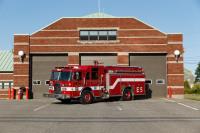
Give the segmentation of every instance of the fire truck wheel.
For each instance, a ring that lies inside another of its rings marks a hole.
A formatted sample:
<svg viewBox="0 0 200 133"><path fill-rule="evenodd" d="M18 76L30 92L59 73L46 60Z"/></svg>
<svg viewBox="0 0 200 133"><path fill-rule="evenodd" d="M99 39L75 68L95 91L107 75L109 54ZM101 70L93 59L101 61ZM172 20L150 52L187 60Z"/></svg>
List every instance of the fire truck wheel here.
<svg viewBox="0 0 200 133"><path fill-rule="evenodd" d="M86 90L82 92L80 100L81 104L91 104L93 101L93 97L90 91L88 90Z"/></svg>
<svg viewBox="0 0 200 133"><path fill-rule="evenodd" d="M128 101L132 100L132 93L130 89L125 89L123 93L122 100L124 101Z"/></svg>

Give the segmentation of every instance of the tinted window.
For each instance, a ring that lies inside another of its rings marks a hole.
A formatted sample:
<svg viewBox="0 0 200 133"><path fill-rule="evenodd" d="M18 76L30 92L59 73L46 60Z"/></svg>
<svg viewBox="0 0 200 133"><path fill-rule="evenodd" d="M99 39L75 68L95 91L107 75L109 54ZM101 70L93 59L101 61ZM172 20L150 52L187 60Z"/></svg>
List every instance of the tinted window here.
<svg viewBox="0 0 200 133"><path fill-rule="evenodd" d="M71 72L52 72L51 79L52 80L71 80Z"/></svg>
<svg viewBox="0 0 200 133"><path fill-rule="evenodd" d="M13 86L13 81L7 81L1 82L0 80L0 89L6 89L14 87Z"/></svg>
<svg viewBox="0 0 200 133"><path fill-rule="evenodd" d="M86 80L89 80L90 78L90 73L88 71L86 74Z"/></svg>
<svg viewBox="0 0 200 133"><path fill-rule="evenodd" d="M99 40L108 40L108 36L107 31L99 31Z"/></svg>
<svg viewBox="0 0 200 133"><path fill-rule="evenodd" d="M116 40L117 38L117 32L115 31L108 31L108 40Z"/></svg>
<svg viewBox="0 0 200 133"><path fill-rule="evenodd" d="M32 84L33 82L33 85L41 85L41 81L39 80L33 80Z"/></svg>
<svg viewBox="0 0 200 133"><path fill-rule="evenodd" d="M165 80L163 79L157 79L156 82L156 84L165 84Z"/></svg>
<svg viewBox="0 0 200 133"><path fill-rule="evenodd" d="M89 40L89 31L80 31L80 40Z"/></svg>
<svg viewBox="0 0 200 133"><path fill-rule="evenodd" d="M77 80L81 80L82 78L82 73L80 72L75 72L74 75L74 79Z"/></svg>
<svg viewBox="0 0 200 133"><path fill-rule="evenodd" d="M80 40L116 40L117 38L117 31L115 30L83 30L81 31L80 32Z"/></svg>
<svg viewBox="0 0 200 133"><path fill-rule="evenodd" d="M146 79L145 83L150 84L152 84L152 80L150 79Z"/></svg>
<svg viewBox="0 0 200 133"><path fill-rule="evenodd" d="M92 80L94 80L98 79L98 68L92 68Z"/></svg>

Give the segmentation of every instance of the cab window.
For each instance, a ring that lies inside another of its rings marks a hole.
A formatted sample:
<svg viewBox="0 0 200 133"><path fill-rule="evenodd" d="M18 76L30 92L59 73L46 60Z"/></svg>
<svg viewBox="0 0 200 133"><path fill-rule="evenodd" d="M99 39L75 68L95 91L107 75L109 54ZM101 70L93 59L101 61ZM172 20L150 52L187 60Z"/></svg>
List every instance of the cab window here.
<svg viewBox="0 0 200 133"><path fill-rule="evenodd" d="M80 72L74 72L74 79L77 80L82 80L82 73Z"/></svg>
<svg viewBox="0 0 200 133"><path fill-rule="evenodd" d="M98 78L98 68L92 68L92 80L97 80Z"/></svg>
<svg viewBox="0 0 200 133"><path fill-rule="evenodd" d="M86 80L89 80L90 78L90 72L87 72L86 75Z"/></svg>

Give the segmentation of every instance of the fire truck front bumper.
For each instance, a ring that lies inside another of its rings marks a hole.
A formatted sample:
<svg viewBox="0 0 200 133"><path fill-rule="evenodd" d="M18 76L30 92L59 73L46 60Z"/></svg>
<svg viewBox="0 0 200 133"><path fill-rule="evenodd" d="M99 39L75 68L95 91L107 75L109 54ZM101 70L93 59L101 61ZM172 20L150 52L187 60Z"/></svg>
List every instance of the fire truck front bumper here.
<svg viewBox="0 0 200 133"><path fill-rule="evenodd" d="M70 99L70 96L65 94L53 94L53 98L54 97L57 99Z"/></svg>

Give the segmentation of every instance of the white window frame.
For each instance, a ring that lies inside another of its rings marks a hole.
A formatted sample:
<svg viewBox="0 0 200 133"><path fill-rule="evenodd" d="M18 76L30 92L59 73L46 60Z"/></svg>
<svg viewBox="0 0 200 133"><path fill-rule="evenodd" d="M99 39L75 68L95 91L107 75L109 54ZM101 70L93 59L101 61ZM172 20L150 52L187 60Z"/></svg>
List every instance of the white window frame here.
<svg viewBox="0 0 200 133"><path fill-rule="evenodd" d="M3 89L3 82L0 81L0 87L1 85L0 89Z"/></svg>
<svg viewBox="0 0 200 133"><path fill-rule="evenodd" d="M161 85L165 84L165 79L156 79L156 84ZM158 81L162 81L162 83L158 83Z"/></svg>
<svg viewBox="0 0 200 133"><path fill-rule="evenodd" d="M41 80L34 80L32 81L32 85L41 85ZM38 84L33 83L36 81L37 83L39 81L39 84Z"/></svg>
<svg viewBox="0 0 200 133"><path fill-rule="evenodd" d="M45 81L45 85L50 85L46 83L48 81L50 82L50 80L46 80Z"/></svg>
<svg viewBox="0 0 200 133"><path fill-rule="evenodd" d="M151 82L152 83L147 83L149 84L153 84L153 80L151 79L146 79L147 82L147 80Z"/></svg>
<svg viewBox="0 0 200 133"><path fill-rule="evenodd" d="M1 88L0 89L5 89L12 88L13 86L13 81L11 80L2 80L1 82L0 80ZM6 88L5 87L6 85Z"/></svg>

